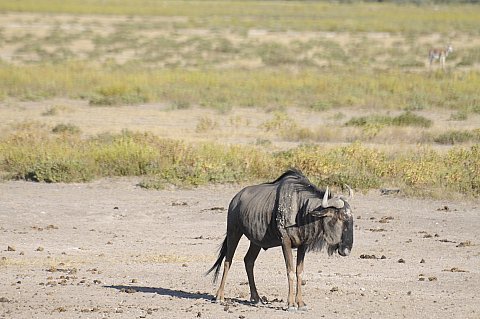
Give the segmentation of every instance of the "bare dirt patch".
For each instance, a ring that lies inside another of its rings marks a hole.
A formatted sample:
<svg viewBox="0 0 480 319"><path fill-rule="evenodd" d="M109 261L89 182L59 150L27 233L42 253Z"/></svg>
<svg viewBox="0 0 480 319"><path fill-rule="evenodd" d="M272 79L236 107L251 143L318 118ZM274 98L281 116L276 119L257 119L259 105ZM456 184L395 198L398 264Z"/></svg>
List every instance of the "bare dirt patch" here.
<svg viewBox="0 0 480 319"><path fill-rule="evenodd" d="M44 184L20 182L0 183L0 318L97 317L138 318L288 318L293 314L284 311L287 286L283 259L280 249L272 249L261 253L256 266L257 287L266 305L257 307L248 304L248 286L242 260L248 246L247 240L241 240L226 288L227 305L210 303L217 287L203 274L215 261L216 251L224 236L227 207L231 198L242 187L238 185L214 186L188 190L149 191L136 187L136 179L106 179L87 184ZM367 195L358 194L353 202L356 220L354 249L350 257L327 257L325 252L307 255L306 262L304 295L310 311L294 315L304 318L397 318L401 317L414 318L479 318L477 301L480 288L478 226L480 222L480 203L410 199L373 192Z"/></svg>

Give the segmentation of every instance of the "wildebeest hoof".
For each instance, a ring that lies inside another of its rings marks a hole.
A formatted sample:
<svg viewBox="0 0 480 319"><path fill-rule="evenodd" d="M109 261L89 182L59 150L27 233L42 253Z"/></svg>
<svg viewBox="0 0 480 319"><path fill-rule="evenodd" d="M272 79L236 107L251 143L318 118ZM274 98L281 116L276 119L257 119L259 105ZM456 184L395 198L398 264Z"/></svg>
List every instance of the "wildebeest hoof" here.
<svg viewBox="0 0 480 319"><path fill-rule="evenodd" d="M307 305L303 305L303 306L298 307L298 311L303 311L304 312L308 311L308 309Z"/></svg>
<svg viewBox="0 0 480 319"><path fill-rule="evenodd" d="M217 297L213 297L211 300L212 304L213 303L221 304L224 303L224 300L218 299Z"/></svg>
<svg viewBox="0 0 480 319"><path fill-rule="evenodd" d="M250 299L250 303L255 306L259 306L264 304L262 300L260 299Z"/></svg>
<svg viewBox="0 0 480 319"><path fill-rule="evenodd" d="M290 312L296 312L297 311L297 307L293 306L288 306L287 311Z"/></svg>
<svg viewBox="0 0 480 319"><path fill-rule="evenodd" d="M259 306L264 305L268 303L268 299L264 296L260 298L261 297L257 294L250 297L250 303L255 306Z"/></svg>

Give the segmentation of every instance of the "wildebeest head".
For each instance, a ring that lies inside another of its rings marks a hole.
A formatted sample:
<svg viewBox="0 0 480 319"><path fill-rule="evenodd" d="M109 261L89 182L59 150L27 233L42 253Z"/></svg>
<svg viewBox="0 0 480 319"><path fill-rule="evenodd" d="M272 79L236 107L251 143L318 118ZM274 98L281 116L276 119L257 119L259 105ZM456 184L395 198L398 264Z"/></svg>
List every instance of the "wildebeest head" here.
<svg viewBox="0 0 480 319"><path fill-rule="evenodd" d="M353 192L350 187L347 186L349 193L348 198L342 196L338 197L329 198L329 192L327 187L320 207L316 208L311 214L317 217L321 217L323 221L324 231L324 236L328 249L328 254L331 255L337 251L342 256L348 256L352 250L353 242L353 217L351 208L348 202L353 196Z"/></svg>

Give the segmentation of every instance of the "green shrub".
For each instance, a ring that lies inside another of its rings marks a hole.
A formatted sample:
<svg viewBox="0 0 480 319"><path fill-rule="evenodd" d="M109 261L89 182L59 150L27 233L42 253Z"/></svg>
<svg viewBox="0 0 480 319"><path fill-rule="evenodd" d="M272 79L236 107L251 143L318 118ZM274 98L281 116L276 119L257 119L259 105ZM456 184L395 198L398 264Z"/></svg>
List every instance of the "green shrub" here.
<svg viewBox="0 0 480 319"><path fill-rule="evenodd" d="M46 139L40 131L36 136L21 135L15 137L6 144L0 145L0 162L9 175L17 179L22 179L43 182L84 182L92 180L96 175L96 170L90 159L86 155L88 152L84 145L78 145L69 142L63 139Z"/></svg>
<svg viewBox="0 0 480 319"><path fill-rule="evenodd" d="M96 165L100 175L105 176L136 176L154 173L158 171L158 159L160 156L159 151L144 141L128 134L127 132L115 138L109 143L100 143L102 144L93 143L90 154Z"/></svg>
<svg viewBox="0 0 480 319"><path fill-rule="evenodd" d="M125 84L118 85L114 85L102 87L96 91L96 93L91 96L89 101L90 105L107 105L107 106L124 104L131 105L136 104L145 103L149 101L148 97L142 89L138 87L130 87Z"/></svg>
<svg viewBox="0 0 480 319"><path fill-rule="evenodd" d="M292 64L297 62L297 58L296 53L292 52L290 48L280 44L276 43L265 43L260 46L258 50L259 50L258 54L261 58L265 65L272 66L277 66L287 64Z"/></svg>
<svg viewBox="0 0 480 319"><path fill-rule="evenodd" d="M392 125L399 126L406 126L423 127L427 128L432 126L433 122L431 120L419 115L410 112L406 112L392 119Z"/></svg>
<svg viewBox="0 0 480 319"><path fill-rule="evenodd" d="M360 127L365 126L369 124L374 124L387 125L391 123L392 123L391 118L388 116L377 115L373 115L371 116L370 116L353 117L344 124L347 126L355 126Z"/></svg>
<svg viewBox="0 0 480 319"><path fill-rule="evenodd" d="M81 131L79 127L75 125L71 124L57 124L52 130L53 133L57 133L70 134L75 135L80 133Z"/></svg>
<svg viewBox="0 0 480 319"><path fill-rule="evenodd" d="M434 142L441 144L450 144L450 145L468 142L480 142L480 129L471 131L459 130L453 130L445 132L434 138Z"/></svg>
<svg viewBox="0 0 480 319"><path fill-rule="evenodd" d="M345 125L348 126L361 126L372 125L397 126L403 126L424 127L429 128L433 123L431 120L408 111L396 117L392 117L384 115L374 115L370 116L354 117L347 121Z"/></svg>
<svg viewBox="0 0 480 319"><path fill-rule="evenodd" d="M441 185L446 189L452 190L459 193L472 195L477 197L480 196L480 144L476 144L470 148L452 148L444 159L444 163L447 168L446 173L442 176ZM477 134L480 133L477 129Z"/></svg>
<svg viewBox="0 0 480 319"><path fill-rule="evenodd" d="M92 172L88 164L83 159L75 159L63 158L60 156L57 158L48 156L42 159L38 159L32 166L28 167L23 178L26 180L51 183L62 182L68 183L73 182L86 182L92 180L94 177L94 172Z"/></svg>

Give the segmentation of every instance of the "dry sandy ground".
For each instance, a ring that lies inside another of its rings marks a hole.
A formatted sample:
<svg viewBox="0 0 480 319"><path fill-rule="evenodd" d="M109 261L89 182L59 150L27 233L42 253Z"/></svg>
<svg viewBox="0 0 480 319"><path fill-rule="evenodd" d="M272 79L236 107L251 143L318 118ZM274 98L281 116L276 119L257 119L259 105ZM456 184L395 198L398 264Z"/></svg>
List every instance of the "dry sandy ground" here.
<svg viewBox="0 0 480 319"><path fill-rule="evenodd" d="M356 218L354 251L350 257L329 256L324 252L307 254L304 294L310 310L306 312L290 313L284 311L287 289L286 275L281 250L276 248L261 253L256 266L257 284L260 294L268 301L263 307L248 305L248 287L242 260L249 242L244 238L240 243L226 287L227 304L221 305L210 302L217 288L204 273L215 261L217 248L224 237L227 205L242 185L216 186L187 190L152 191L136 187L136 179L107 179L86 184L44 184L21 182L0 182L0 318L324 318L480 318L478 296L480 292L480 248L479 243L480 203L408 199L393 195L383 196L376 192L365 195L357 194L353 202Z"/></svg>

